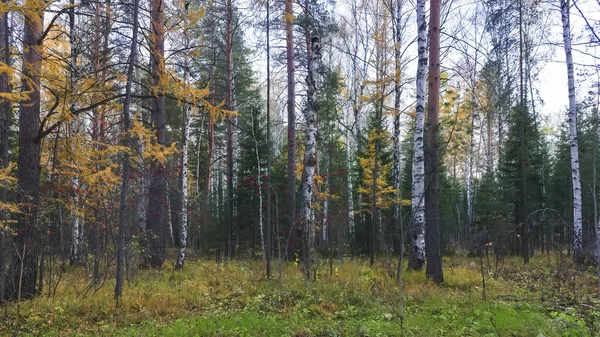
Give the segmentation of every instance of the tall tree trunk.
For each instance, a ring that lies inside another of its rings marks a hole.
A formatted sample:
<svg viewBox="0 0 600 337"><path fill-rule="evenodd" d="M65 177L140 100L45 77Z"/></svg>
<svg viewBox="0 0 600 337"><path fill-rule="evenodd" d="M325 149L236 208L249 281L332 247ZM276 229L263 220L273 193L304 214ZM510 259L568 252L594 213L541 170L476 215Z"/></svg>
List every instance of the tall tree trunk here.
<svg viewBox="0 0 600 337"><path fill-rule="evenodd" d="M427 166L426 211L426 252L427 262L426 273L427 277L438 283L443 283L443 276L440 241L439 212L439 196L438 175L440 162L438 156L439 103L440 87L440 20L441 0L430 0L430 11L429 34L430 47L429 60L429 91L428 98L427 161Z"/></svg>
<svg viewBox="0 0 600 337"><path fill-rule="evenodd" d="M581 265L583 261L582 228L582 204L581 185L579 163L579 154L577 128L577 115L575 89L574 67L573 62L571 42L570 19L569 11L570 9L569 0L560 0L564 47L566 58L568 81L569 113L568 115L569 125L570 152L571 160L571 173L573 201L573 223L574 233L573 237L574 253L574 260L576 264Z"/></svg>
<svg viewBox="0 0 600 337"><path fill-rule="evenodd" d="M8 152L9 148L9 135L12 113L11 101L3 98L0 102L0 170L8 168L9 162ZM0 210L0 304L4 301L5 293L7 243L8 234L1 226L6 226L7 214ZM10 33L8 24L9 20L8 12L4 12L0 14L0 62L4 63L6 66L10 66L10 60L9 37ZM0 93L10 93L12 90L9 79L8 74L4 71L0 76ZM7 203L7 191L5 187L0 186L0 203ZM2 0L1 3L6 5L9 0Z"/></svg>
<svg viewBox="0 0 600 337"><path fill-rule="evenodd" d="M187 246L188 234L188 205L189 201L188 196L188 150L190 133L191 105L187 103L182 103L183 124L182 143L181 166L180 180L181 190L180 228L179 233L180 248L176 266L178 269L182 268L185 260L185 251ZM187 54L189 52L190 42L188 27L189 23L187 18L188 14L189 2L185 2L184 7L184 34L186 53L184 57L183 74L184 84L188 85L190 76L189 65L189 57Z"/></svg>
<svg viewBox="0 0 600 337"><path fill-rule="evenodd" d="M130 173L129 152L123 151L121 155L122 177L122 182L120 194L119 215L119 229L117 245L117 263L115 293L115 300L118 302L123 290L123 268L125 257L125 250L126 238L128 234L126 214L127 210L127 201L130 185ZM125 96L123 104L123 117L121 146L126 147L131 147L131 142L129 132L131 121L130 111L132 88L132 81L134 74L135 61L137 57L138 15L139 7L138 9L139 0L133 0L132 37L130 53L127 71L127 79L125 89Z"/></svg>
<svg viewBox="0 0 600 337"><path fill-rule="evenodd" d="M233 199L234 161L234 136L235 116L229 116L227 123L227 212L226 216L227 222L227 245L226 252L227 256L231 256L233 247L231 242L233 234L233 208L234 210ZM227 109L231 111L235 110L234 103L233 80L234 82L233 65L233 9L232 0L227 0L226 38L227 86L226 103Z"/></svg>
<svg viewBox="0 0 600 337"><path fill-rule="evenodd" d="M267 151L267 163L266 161L267 169L266 185L267 191L266 224L265 228L266 240L265 246L266 260L266 272L267 278L271 278L271 136L270 95L271 86L270 81L270 0L266 0L267 13L266 24L267 33L266 40L267 64L267 100L266 115Z"/></svg>
<svg viewBox="0 0 600 337"><path fill-rule="evenodd" d="M519 62L520 84L520 141L520 170L521 188L520 199L521 205L520 216L520 220L522 228L521 239L521 252L525 264L528 264L529 260L529 246L527 216L528 211L527 190L527 152L525 134L525 127L527 116L527 109L525 99L524 79L523 60L524 49L523 32L523 0L519 0L519 45L520 53Z"/></svg>
<svg viewBox="0 0 600 337"><path fill-rule="evenodd" d="M150 40L152 83L152 93L154 97L152 108L151 120L156 133L156 142L161 145L165 144L166 133L165 92L165 80L164 47L165 20L164 13L165 5L164 0L150 0L150 23L151 35ZM153 268L161 268L164 258L167 233L166 223L167 217L167 207L166 196L168 192L166 188L166 169L165 164L157 160L153 160L150 167L149 203L148 207L151 212L147 218L148 244L149 265Z"/></svg>
<svg viewBox="0 0 600 337"><path fill-rule="evenodd" d="M71 7L69 10L69 33L70 55L70 73L69 84L71 92L71 104L70 108L72 112L76 110L76 100L74 96L75 92L75 84L78 74L78 66L77 61L78 55L76 35L75 0L70 0L69 3ZM71 245L70 264L81 263L80 248L83 236L83 226L81 222L78 213L80 205L79 202L79 193L75 192L73 195L74 204L76 211L72 213L73 218L71 226ZM73 190L78 190L77 185L79 185L79 178L76 176L71 179L71 183L73 186ZM80 122L75 118L72 123L74 128L78 129Z"/></svg>
<svg viewBox="0 0 600 337"><path fill-rule="evenodd" d="M473 135L474 133L474 125L475 101L474 103L475 95L474 89L472 92L472 100L471 104L472 106L470 118L471 120L469 134L468 152L465 161L465 183L467 207L466 222L463 237L464 242L468 244L469 240L468 237L473 227L473 210L474 206L473 189L473 163L474 141Z"/></svg>
<svg viewBox="0 0 600 337"><path fill-rule="evenodd" d="M416 8L417 14L418 38L418 64L416 80L416 116L415 129L413 139L412 184L412 217L410 234L411 236L412 248L409 252L408 268L414 270L421 270L425 262L425 179L424 156L423 142L424 138L425 102L425 86L427 67L427 26L425 14L425 6L426 0L417 0L417 4Z"/></svg>
<svg viewBox="0 0 600 337"><path fill-rule="evenodd" d="M311 44L308 53L308 73L306 78L307 92L307 108L305 112L306 126L304 148L305 146L304 159L304 166L302 174L302 178L300 196L300 219L303 231L304 243L304 257L306 277L309 278L310 258L309 254L310 248L309 244L310 224L311 204L313 192L316 161L316 154L317 146L316 142L317 128L316 122L318 113L317 108L317 101L316 80L321 54L320 40L318 36L311 36Z"/></svg>
<svg viewBox="0 0 600 337"><path fill-rule="evenodd" d="M402 206L400 192L400 131L401 127L400 120L400 106L402 90L401 85L401 54L402 32L402 0L397 0L395 3L395 8L391 7L391 13L395 30L393 31L394 39L395 65L394 109L393 122L393 152L392 181L395 192L393 207L392 229L398 236L400 231L398 230L400 209ZM404 250L404 247L399 248Z"/></svg>
<svg viewBox="0 0 600 337"><path fill-rule="evenodd" d="M42 0L27 0L24 7L32 9L24 12L23 57L23 78L21 88L21 93L28 93L27 99L21 103L19 112L18 186L20 194L18 200L22 200L22 212L19 216L17 226L17 234L14 240L14 250L9 275L12 279L7 285L6 296L10 299L33 298L36 294L36 283L39 249L38 245L39 235L37 224L37 208L39 201L40 167L40 141L39 136L40 118L40 79L42 63L42 46L43 18L46 5Z"/></svg>
<svg viewBox="0 0 600 337"><path fill-rule="evenodd" d="M251 122L251 132L254 142L255 157L257 162L257 169L256 176L258 187L259 210L258 208L259 214L258 220L261 240L261 249L266 258L267 252L265 245L265 242L263 220L263 210L262 179L262 171L260 162L259 147L257 138L255 132L254 119L251 112L250 114L252 119Z"/></svg>
<svg viewBox="0 0 600 337"><path fill-rule="evenodd" d="M286 35L287 76L287 108L288 116L287 137L288 141L287 152L287 225L289 242L287 246L288 260L294 260L298 249L297 244L295 220L296 197L295 184L296 165L295 164L295 140L296 136L295 123L295 84L294 73L295 69L294 60L293 23L294 18L292 8L293 0L285 0Z"/></svg>

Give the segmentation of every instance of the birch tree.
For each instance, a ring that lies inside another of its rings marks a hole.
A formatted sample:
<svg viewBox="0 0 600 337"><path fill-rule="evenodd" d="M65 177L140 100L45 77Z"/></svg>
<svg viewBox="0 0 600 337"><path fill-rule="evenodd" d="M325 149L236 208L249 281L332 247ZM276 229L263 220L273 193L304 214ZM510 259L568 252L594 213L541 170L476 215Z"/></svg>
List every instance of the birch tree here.
<svg viewBox="0 0 600 337"><path fill-rule="evenodd" d="M416 112L415 129L413 138L412 187L412 216L410 236L411 236L412 247L409 252L408 269L421 270L425 262L425 187L424 144L425 96L425 86L427 67L427 27L425 11L426 0L417 0L417 4L416 8L417 14L418 42L418 60L416 80Z"/></svg>
<svg viewBox="0 0 600 337"><path fill-rule="evenodd" d="M311 44L308 53L308 58L309 62L306 80L307 90L307 108L305 112L306 125L304 147L303 169L300 194L300 220L303 227L304 244L304 257L306 277L309 277L310 258L309 255L309 243L311 204L313 192L316 161L316 155L317 145L316 143L317 129L316 121L317 117L317 89L316 87L317 73L321 56L321 48L319 36L313 36L310 38Z"/></svg>
<svg viewBox="0 0 600 337"><path fill-rule="evenodd" d="M183 118L183 125L181 153L181 171L180 175L181 193L180 226L179 234L180 248L176 268L182 268L185 260L185 251L187 246L188 232L188 169L188 150L190 133L191 105L185 102L181 106ZM184 46L186 50L183 62L183 78L184 84L188 84L190 75L189 64L189 57L187 52L190 48L189 23L187 18L189 6L189 1L185 1L183 10L184 22L183 34L184 36Z"/></svg>
<svg viewBox="0 0 600 337"><path fill-rule="evenodd" d="M574 70L571 42L570 17L569 13L570 9L570 0L560 0L560 4L562 27L562 32L567 69L568 85L569 109L568 116L570 149L573 208L573 225L574 231L573 235L574 259L575 263L581 264L583 257L582 234L582 206L581 183L579 164L579 152L577 130L577 115Z"/></svg>

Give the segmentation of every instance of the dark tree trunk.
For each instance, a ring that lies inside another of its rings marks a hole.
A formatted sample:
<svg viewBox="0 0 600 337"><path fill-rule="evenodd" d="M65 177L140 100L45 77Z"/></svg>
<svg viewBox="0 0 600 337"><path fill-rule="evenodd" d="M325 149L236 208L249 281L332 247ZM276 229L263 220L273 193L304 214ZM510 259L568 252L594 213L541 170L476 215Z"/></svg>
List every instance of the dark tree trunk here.
<svg viewBox="0 0 600 337"><path fill-rule="evenodd" d="M520 126L519 130L520 144L520 169L521 187L520 196L521 208L520 212L521 232L521 253L525 264L528 264L529 260L529 245L527 219L528 206L527 195L527 169L526 165L527 159L527 155L525 135L525 125L527 114L525 100L523 60L524 45L523 38L523 20L522 15L523 7L522 0L519 0L519 30L520 56L519 61L520 83Z"/></svg>
<svg viewBox="0 0 600 337"><path fill-rule="evenodd" d="M115 298L117 301L122 293L124 274L123 267L125 260L125 249L126 239L128 235L126 218L127 206L127 201L130 184L130 172L131 172L128 153L124 151L121 158L122 162L122 184L120 194L119 221L119 229L117 245L117 270L116 275ZM138 8L139 0L133 0L133 14L132 23L133 27L131 47L129 62L127 70L127 80L125 90L125 98L123 104L123 121L122 128L123 136L120 144L125 147L131 147L131 141L128 133L131 121L130 111L131 102L132 80L134 73L134 65L137 58L138 14Z"/></svg>
<svg viewBox="0 0 600 337"><path fill-rule="evenodd" d="M165 106L164 83L165 79L164 68L164 11L165 5L163 0L150 0L151 36L150 40L152 81L153 86L151 91L155 97L152 107L151 122L156 131L157 143L161 145L165 144L166 131L165 126L166 121ZM161 268L164 260L166 238L168 234L166 228L167 208L166 168L164 163L154 160L150 166L149 203L149 212L147 220L147 232L149 264L152 268Z"/></svg>
<svg viewBox="0 0 600 337"><path fill-rule="evenodd" d="M9 143L9 134L11 119L11 102L7 99L0 100L0 169L4 169L8 167L9 161L8 155ZM0 62L10 66L9 34L8 21L9 20L8 13L0 13ZM0 303L3 303L5 292L6 268L6 255L7 233L0 227ZM0 75L0 93L11 93L11 88L7 74L5 72ZM0 203L7 203L7 190L0 185ZM7 216L4 212L0 211L0 225L4 225ZM6 4L9 0L2 0L2 4Z"/></svg>
<svg viewBox="0 0 600 337"><path fill-rule="evenodd" d="M271 175L271 157L270 110L270 33L270 7L269 0L267 0L266 2L267 12L266 17L267 27L266 25L267 33L266 41L267 61L267 96L266 119L267 149L267 156L266 169L267 173L266 182L267 193L266 208L265 244L266 272L267 277L271 278Z"/></svg>
<svg viewBox="0 0 600 337"><path fill-rule="evenodd" d="M295 177L296 173L295 156L295 92L294 67L293 21L292 4L292 0L286 0L285 4L286 34L287 72L287 93L288 131L287 136L288 140L287 169L287 225L289 242L287 247L288 257L289 260L294 260L298 249L297 244L297 228L295 225L295 212L296 204Z"/></svg>
<svg viewBox="0 0 600 337"><path fill-rule="evenodd" d="M426 163L427 167L426 192L425 200L426 206L426 227L425 236L426 242L425 247L427 263L426 270L427 277L438 283L443 283L443 276L440 241L439 214L439 205L438 168L439 164L438 151L439 103L440 81L440 14L441 0L430 0L430 11L429 34L430 47L429 60L429 83L428 106L427 150L427 159Z"/></svg>
<svg viewBox="0 0 600 337"><path fill-rule="evenodd" d="M40 167L40 140L39 136L40 120L40 80L42 61L42 46L43 18L45 7L39 0L29 0L24 3L26 7L31 5L33 9L24 13L25 19L23 41L23 77L21 91L28 94L26 100L22 102L19 111L19 143L18 166L18 183L19 193L18 200L22 205L21 209L23 213L19 215L14 246L13 256L9 275L11 279L7 285L6 296L10 299L31 298L36 295L36 286L38 266L39 244L39 231L37 227L37 207L39 199Z"/></svg>
<svg viewBox="0 0 600 337"><path fill-rule="evenodd" d="M227 120L227 196L227 207L226 211L227 225L227 245L226 256L231 257L233 248L231 242L233 234L233 197L234 157L234 136L235 116L230 116ZM226 102L227 109L231 111L235 110L233 95L233 82L234 78L233 71L233 56L232 52L233 46L233 11L232 0L227 0L226 38L227 87Z"/></svg>

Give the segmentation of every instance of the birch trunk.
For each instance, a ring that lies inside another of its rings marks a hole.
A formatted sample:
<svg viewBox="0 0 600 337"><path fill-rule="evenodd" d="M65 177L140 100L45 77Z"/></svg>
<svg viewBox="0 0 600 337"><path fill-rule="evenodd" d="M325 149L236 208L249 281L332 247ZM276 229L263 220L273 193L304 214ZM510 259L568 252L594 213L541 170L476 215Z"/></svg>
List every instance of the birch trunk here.
<svg viewBox="0 0 600 337"><path fill-rule="evenodd" d="M72 93L75 93L75 83L77 75L77 46L75 28L75 0L70 0L69 3L71 7L69 10L69 33L70 55L70 72L69 85ZM79 203L79 198L78 193L73 193L73 199L75 208L75 212L72 213L73 221L71 224L71 242L70 263L73 264L80 262L80 248L82 240L82 230L78 213ZM78 177L74 177L71 182L74 191L79 183ZM71 103L70 107L71 111L76 111L76 106L75 99L71 98ZM77 129L79 121L75 118L72 123L73 127Z"/></svg>
<svg viewBox="0 0 600 337"><path fill-rule="evenodd" d="M423 141L424 137L425 101L425 86L427 67L427 28L425 12L425 0L417 0L417 4L416 8L417 14L418 38L418 65L416 79L416 114L415 129L413 138L412 185L412 221L411 236L412 248L409 253L408 269L421 270L425 262L425 177Z"/></svg>
<svg viewBox="0 0 600 337"><path fill-rule="evenodd" d="M311 45L309 51L309 61L308 72L306 80L307 88L307 108L305 114L306 121L304 163L300 195L300 219L304 233L305 239L305 262L307 279L309 276L309 246L311 203L313 191L316 162L316 143L317 127L316 123L317 113L316 99L317 101L316 86L316 77L321 54L319 37L313 36L311 39Z"/></svg>
<svg viewBox="0 0 600 337"><path fill-rule="evenodd" d="M348 220L348 232L350 236L350 240L353 240L354 235L355 231L354 210L353 188L352 179L349 172L352 172L352 166L353 156L351 150L350 132L347 128L345 132L346 148L346 156L347 166L346 170L347 188L348 193L347 196L347 204L348 210L347 214ZM349 120L348 115L345 121Z"/></svg>
<svg viewBox="0 0 600 337"><path fill-rule="evenodd" d="M180 227L179 234L180 248L176 266L177 270L183 268L185 257L185 251L187 246L188 232L187 234L188 222L188 151L190 132L190 116L191 106L187 103L182 103L183 125L182 144L181 167L180 179L181 185L181 194ZM188 85L189 81L189 57L187 53L189 51L190 43L188 28L188 19L187 21L189 3L185 1L184 8L184 34L186 53L184 57L183 74L184 85Z"/></svg>
<svg viewBox="0 0 600 337"><path fill-rule="evenodd" d="M466 198L467 204L466 224L463 235L464 237L465 243L468 242L468 237L473 225L473 159L473 150L474 146L473 141L474 113L474 109L471 112L471 122L469 139L468 152L465 161L466 166L465 171ZM475 96L473 91L473 100Z"/></svg>
<svg viewBox="0 0 600 337"><path fill-rule="evenodd" d="M569 112L568 115L569 125L571 168L573 203L573 229L574 227L573 244L574 260L577 264L581 264L583 256L582 235L582 206L581 185L579 165L579 152L578 147L577 124L574 69L573 63L571 41L570 21L569 8L570 10L569 0L560 0L561 14L563 33L564 49L566 57L568 81Z"/></svg>
<svg viewBox="0 0 600 337"><path fill-rule="evenodd" d="M261 239L261 246L264 256L268 253L265 249L265 240L263 226L263 205L262 186L261 169L259 152L258 143L255 133L254 126L254 119L251 113L250 114L252 119L251 124L251 131L254 141L255 152L255 156L257 163L257 183L259 187L258 189L259 205L259 227Z"/></svg>

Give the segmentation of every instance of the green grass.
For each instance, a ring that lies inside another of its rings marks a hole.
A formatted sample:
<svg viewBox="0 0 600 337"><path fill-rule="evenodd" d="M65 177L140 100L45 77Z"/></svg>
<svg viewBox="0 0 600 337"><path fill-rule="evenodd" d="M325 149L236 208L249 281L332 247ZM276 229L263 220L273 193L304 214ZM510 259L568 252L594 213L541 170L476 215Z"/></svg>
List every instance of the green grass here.
<svg viewBox="0 0 600 337"><path fill-rule="evenodd" d="M482 298L483 293L479 260L462 257L445 258L445 285L439 286L426 280L423 272L404 272L404 314L401 328L400 288L393 276L395 268L393 259L382 258L372 269L365 260L355 259L335 262L333 275L329 276L325 264L320 266L317 280L305 281L299 268L292 263L284 265L282 289L276 279L267 280L264 276L264 264L260 261L231 261L226 264L205 260L187 261L184 271L174 271L169 264L163 271L139 270L134 282L127 284L120 303L116 307L113 298L114 281L107 281L97 292L85 290L90 281L83 269L73 268L64 275L54 297L43 296L20 304L20 308L14 303L8 304L0 322L0 335L49 336L341 336L599 336L600 313L595 295L597 290L593 271L579 273L550 257L535 257L527 268L517 258L507 260L503 269L494 280L491 262L486 273L486 302Z"/></svg>

